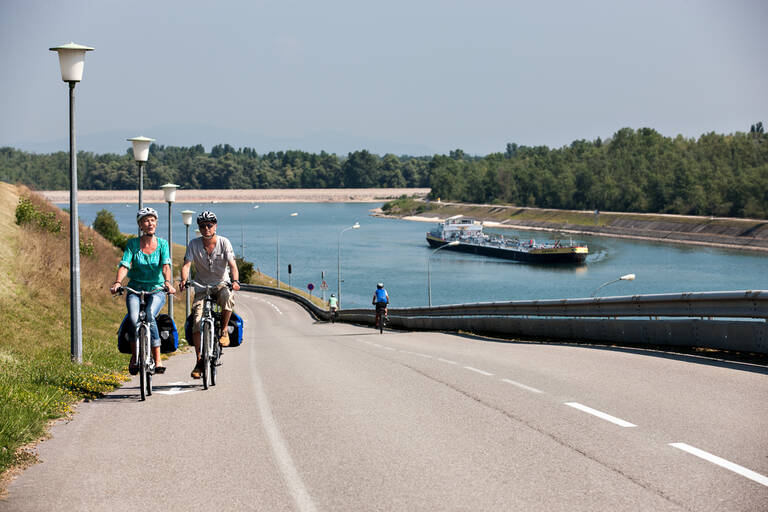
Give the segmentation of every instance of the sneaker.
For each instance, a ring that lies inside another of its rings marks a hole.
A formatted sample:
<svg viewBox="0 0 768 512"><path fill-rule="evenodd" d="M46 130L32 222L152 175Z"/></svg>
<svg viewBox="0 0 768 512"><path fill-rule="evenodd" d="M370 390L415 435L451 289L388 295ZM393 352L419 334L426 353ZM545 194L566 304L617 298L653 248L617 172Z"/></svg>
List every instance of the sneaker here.
<svg viewBox="0 0 768 512"><path fill-rule="evenodd" d="M219 342L222 347L226 347L229 346L230 342L228 333L225 333L220 337Z"/></svg>
<svg viewBox="0 0 768 512"><path fill-rule="evenodd" d="M195 367L191 373L191 377L194 379L199 379L202 377L203 369L203 362L202 360L198 360Z"/></svg>

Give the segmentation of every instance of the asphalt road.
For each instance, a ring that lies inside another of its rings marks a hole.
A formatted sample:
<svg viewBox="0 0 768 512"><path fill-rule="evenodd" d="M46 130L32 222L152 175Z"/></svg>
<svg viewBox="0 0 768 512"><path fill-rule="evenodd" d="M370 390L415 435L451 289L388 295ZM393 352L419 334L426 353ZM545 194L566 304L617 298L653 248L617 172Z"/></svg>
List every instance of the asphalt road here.
<svg viewBox="0 0 768 512"><path fill-rule="evenodd" d="M28 469L9 486L9 497L0 503L1 511L142 510L299 510L303 511L434 510L618 511L627 510L768 510L768 370L764 367L647 351L555 344L508 343L448 334L377 331L365 327L314 322L300 306L277 297L240 293L237 308L245 320L245 341L242 347L226 349L217 385L207 391L189 377L194 361L190 353L171 358L165 375L156 377L157 392L144 403L138 401L137 378L103 399L80 405L72 421L54 426L51 439L38 446L42 462Z"/></svg>

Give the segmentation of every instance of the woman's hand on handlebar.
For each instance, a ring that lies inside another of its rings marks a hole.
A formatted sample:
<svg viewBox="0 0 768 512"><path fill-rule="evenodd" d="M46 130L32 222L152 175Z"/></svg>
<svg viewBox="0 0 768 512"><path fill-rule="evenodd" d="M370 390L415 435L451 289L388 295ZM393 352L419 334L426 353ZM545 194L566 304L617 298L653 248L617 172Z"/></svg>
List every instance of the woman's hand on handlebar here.
<svg viewBox="0 0 768 512"><path fill-rule="evenodd" d="M120 292L122 286L120 282L116 282L112 284L112 285L109 289L111 294L114 295Z"/></svg>
<svg viewBox="0 0 768 512"><path fill-rule="evenodd" d="M173 295L176 293L176 289L175 289L170 281L167 281L167 283L165 287L166 292L171 295Z"/></svg>

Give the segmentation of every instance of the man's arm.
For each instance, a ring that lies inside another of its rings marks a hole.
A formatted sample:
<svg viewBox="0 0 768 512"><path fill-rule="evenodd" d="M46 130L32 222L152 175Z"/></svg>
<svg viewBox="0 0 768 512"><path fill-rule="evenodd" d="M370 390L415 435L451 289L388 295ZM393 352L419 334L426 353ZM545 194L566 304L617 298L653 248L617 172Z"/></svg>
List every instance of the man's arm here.
<svg viewBox="0 0 768 512"><path fill-rule="evenodd" d="M180 275L180 286L182 289L184 285L188 279L189 275L189 270L191 266L191 261L185 261L181 268Z"/></svg>
<svg viewBox="0 0 768 512"><path fill-rule="evenodd" d="M232 258L229 262L230 273L232 281L232 289L236 291L240 289L239 278L239 271L237 267L236 260Z"/></svg>

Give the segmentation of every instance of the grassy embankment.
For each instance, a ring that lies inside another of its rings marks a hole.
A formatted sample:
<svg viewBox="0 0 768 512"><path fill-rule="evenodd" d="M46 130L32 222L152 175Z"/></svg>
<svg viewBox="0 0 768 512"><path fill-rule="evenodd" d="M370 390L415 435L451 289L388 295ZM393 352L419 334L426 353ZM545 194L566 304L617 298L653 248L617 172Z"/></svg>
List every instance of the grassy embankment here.
<svg viewBox="0 0 768 512"><path fill-rule="evenodd" d="M105 285L114 279L114 265L120 256L118 250L88 227L80 227L80 238L85 252L81 257L81 278L83 342L83 365L70 363L69 272L69 216L25 189L0 183L0 244L3 248L0 267L3 277L0 293L0 308L3 312L0 330L0 474L10 467L34 462L34 454L21 448L44 437L48 421L68 415L74 404L83 399L91 399L120 385L126 378L128 356L117 353L115 331L124 313L124 305L118 300L109 300ZM47 218L47 227L39 227L32 223L17 225L14 217L20 196L30 197L35 214ZM60 222L60 231L54 232Z"/></svg>
<svg viewBox="0 0 768 512"><path fill-rule="evenodd" d="M125 313L124 299L110 299L107 287L113 282L120 251L90 228L80 225L81 255L81 272L83 365L70 362L69 255L69 215L24 188L0 183L0 272L4 278L0 282L0 309L3 313L0 327L0 475L7 475L8 469L22 467L35 461L35 454L27 448L45 436L50 421L69 415L78 401L93 399L119 386L128 379L127 368L130 356L116 350L116 330ZM34 222L17 225L15 213L20 198L30 198L31 212L46 221L42 225ZM183 298L180 294L175 302L174 317L182 339L185 308ZM251 283L275 286L275 280L267 275L255 273ZM184 246L174 245L174 263L177 270L184 255ZM293 288L295 292L307 296L306 292ZM312 297L316 304L321 305L320 298ZM3 487L0 477L0 495Z"/></svg>

